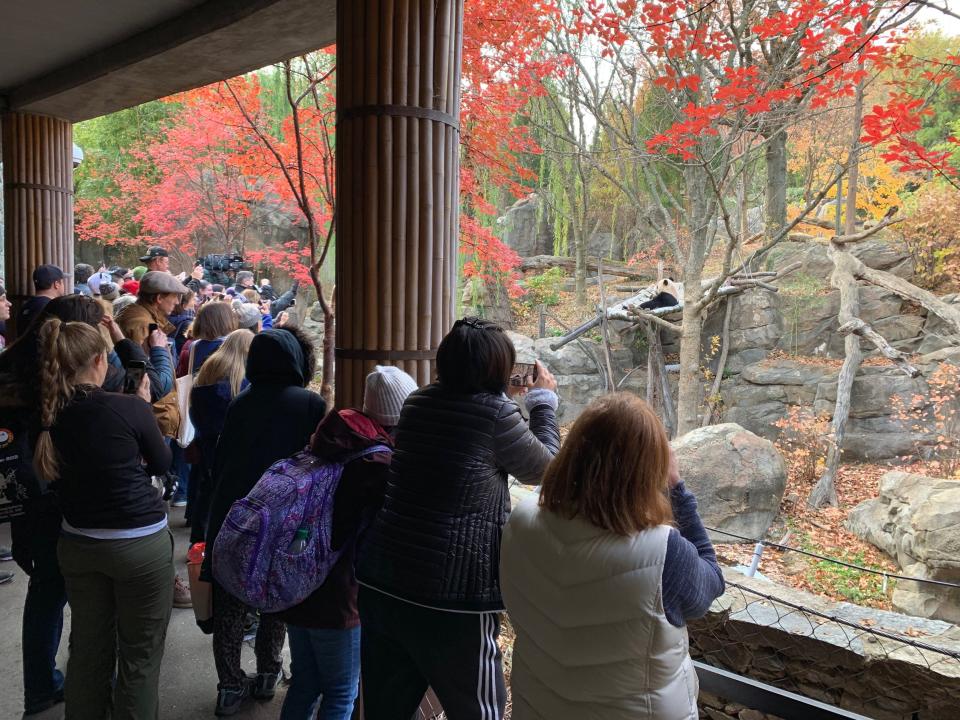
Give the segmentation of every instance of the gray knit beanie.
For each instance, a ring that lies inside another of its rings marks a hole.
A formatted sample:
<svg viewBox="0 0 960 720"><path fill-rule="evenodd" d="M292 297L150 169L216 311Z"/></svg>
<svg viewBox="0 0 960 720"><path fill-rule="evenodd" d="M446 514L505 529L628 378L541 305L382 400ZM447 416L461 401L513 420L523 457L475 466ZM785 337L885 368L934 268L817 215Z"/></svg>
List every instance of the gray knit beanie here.
<svg viewBox="0 0 960 720"><path fill-rule="evenodd" d="M363 412L381 425L386 428L392 427L398 424L402 406L408 395L418 388L415 380L407 373L394 366L377 366L366 378L363 406Z"/></svg>

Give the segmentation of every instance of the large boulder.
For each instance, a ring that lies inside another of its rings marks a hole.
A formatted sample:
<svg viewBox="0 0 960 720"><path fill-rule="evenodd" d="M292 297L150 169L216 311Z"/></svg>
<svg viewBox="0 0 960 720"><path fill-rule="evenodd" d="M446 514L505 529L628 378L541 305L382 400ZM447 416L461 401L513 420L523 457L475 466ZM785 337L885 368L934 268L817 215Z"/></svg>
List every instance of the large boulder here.
<svg viewBox="0 0 960 720"><path fill-rule="evenodd" d="M936 478L893 470L881 477L879 497L862 503L852 510L847 520L847 529L878 547L896 559L906 575L955 583L960 582L960 480ZM937 618L956 623L960 622L960 589L908 581L898 581L892 599L895 607L906 613L923 617Z"/></svg>
<svg viewBox="0 0 960 720"><path fill-rule="evenodd" d="M682 478L698 500L700 514L706 526L749 538L759 538L765 534L779 509L786 485L786 468L782 458L772 443L733 423L724 423L694 430L673 442ZM736 542L736 538L718 533L711 533L712 542Z"/></svg>

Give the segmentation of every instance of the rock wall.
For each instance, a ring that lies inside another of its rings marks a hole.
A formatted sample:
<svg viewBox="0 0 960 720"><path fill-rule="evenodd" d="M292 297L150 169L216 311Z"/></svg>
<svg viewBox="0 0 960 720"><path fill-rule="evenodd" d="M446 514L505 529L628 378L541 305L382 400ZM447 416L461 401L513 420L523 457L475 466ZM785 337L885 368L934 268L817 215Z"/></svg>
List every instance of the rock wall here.
<svg viewBox="0 0 960 720"><path fill-rule="evenodd" d="M713 604L705 618L688 622L691 657L805 696L880 720L949 720L960 716L960 629L948 623L831 601L758 578L748 578L726 567L727 592ZM724 704L715 698L700 696L705 715L716 720L724 720L722 715L708 713L705 708ZM907 643L917 639L931 649L920 649ZM884 635L870 633L874 628Z"/></svg>

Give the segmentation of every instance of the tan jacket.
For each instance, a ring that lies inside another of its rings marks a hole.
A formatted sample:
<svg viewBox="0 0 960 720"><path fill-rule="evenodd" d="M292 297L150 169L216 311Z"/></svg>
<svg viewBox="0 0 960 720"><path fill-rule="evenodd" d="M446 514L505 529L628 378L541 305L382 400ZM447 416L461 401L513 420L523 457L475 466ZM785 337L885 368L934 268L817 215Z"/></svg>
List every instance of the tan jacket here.
<svg viewBox="0 0 960 720"><path fill-rule="evenodd" d="M149 358L149 348L146 343L149 332L148 325L155 322L162 331L169 334L176 328L153 306L141 305L139 301L124 308L117 317L116 321L125 337L143 346ZM162 434L166 437L176 437L180 423L180 416L175 383L173 390L153 404L154 412ZM176 367L175 357L172 364Z"/></svg>

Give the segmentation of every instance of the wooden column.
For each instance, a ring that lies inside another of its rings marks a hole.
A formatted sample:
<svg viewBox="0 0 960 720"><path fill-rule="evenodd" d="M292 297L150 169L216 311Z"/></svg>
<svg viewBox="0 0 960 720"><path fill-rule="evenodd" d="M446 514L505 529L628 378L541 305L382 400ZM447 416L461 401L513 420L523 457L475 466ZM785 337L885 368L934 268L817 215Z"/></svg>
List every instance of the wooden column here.
<svg viewBox="0 0 960 720"><path fill-rule="evenodd" d="M336 403L340 407L361 405L364 376L377 364L394 364L407 371L422 385L434 380L434 359L438 344L454 320L459 201L459 91L463 0L338 0L337 69L338 124L336 137L337 209L336 287L337 331Z"/></svg>
<svg viewBox="0 0 960 720"><path fill-rule="evenodd" d="M4 274L8 295L15 305L14 320L19 304L33 293L32 272L39 264L49 263L57 265L68 275L68 285L72 285L73 257L73 156L72 123L52 117L13 112L0 115L0 130L2 137L5 262Z"/></svg>

